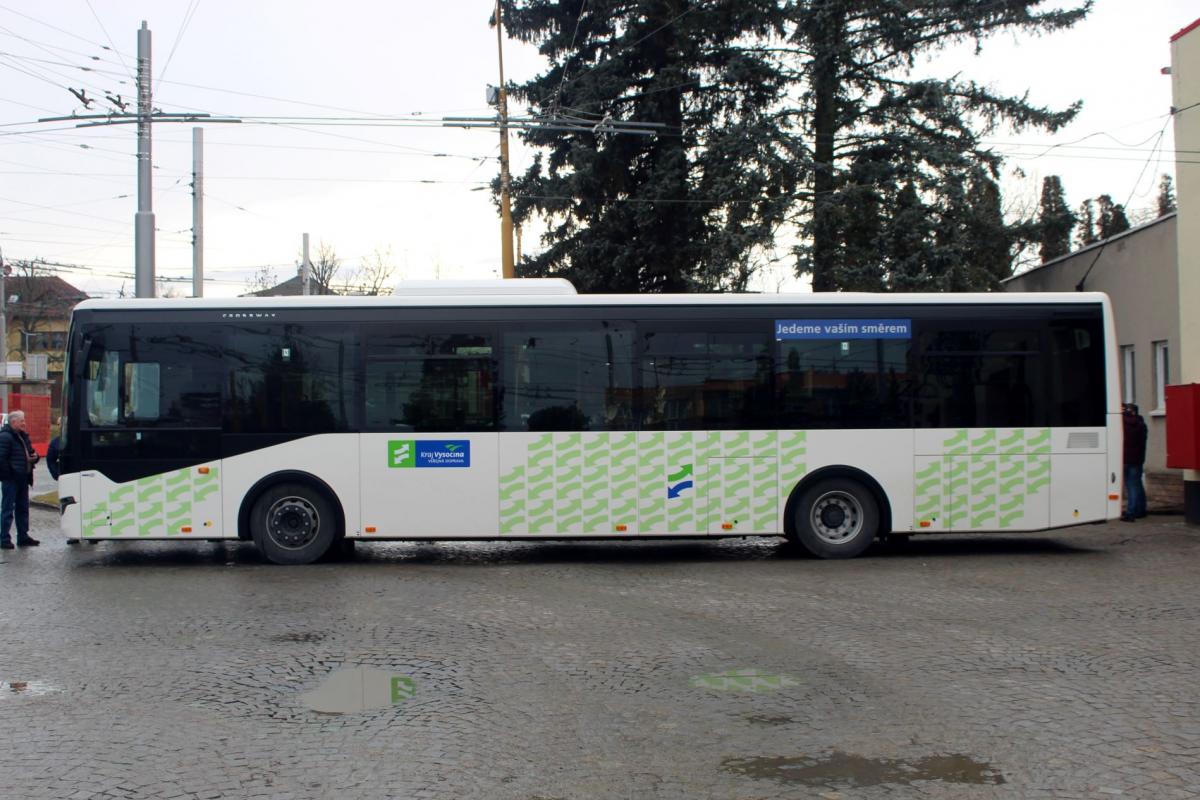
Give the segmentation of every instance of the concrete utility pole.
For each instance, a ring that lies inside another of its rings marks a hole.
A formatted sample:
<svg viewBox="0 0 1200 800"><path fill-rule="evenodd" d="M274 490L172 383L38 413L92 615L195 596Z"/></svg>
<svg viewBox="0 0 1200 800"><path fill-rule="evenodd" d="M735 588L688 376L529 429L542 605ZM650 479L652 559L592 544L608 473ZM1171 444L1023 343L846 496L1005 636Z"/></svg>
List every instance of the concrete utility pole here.
<svg viewBox="0 0 1200 800"><path fill-rule="evenodd" d="M302 282L302 293L306 296L310 295L311 265L309 255L309 233L303 233L303 250L301 270Z"/></svg>
<svg viewBox="0 0 1200 800"><path fill-rule="evenodd" d="M496 0L495 11L495 19L497 34L499 65L498 109L500 120L501 216L502 277L506 279L515 278L513 250L513 224L511 211L508 136L508 121L506 92L503 68L501 9L500 0Z"/></svg>
<svg viewBox="0 0 1200 800"><path fill-rule="evenodd" d="M1171 37L1171 66L1177 185L1177 236L1180 337L1179 341L1181 374L1173 384L1200 383L1200 315L1195 312L1200 306L1200 269L1196 259L1200 249L1200 174L1187 165L1192 156L1188 155L1200 149L1200 19ZM1190 524L1200 526L1200 470L1188 469L1184 471L1185 520Z"/></svg>
<svg viewBox="0 0 1200 800"><path fill-rule="evenodd" d="M203 297L203 128L194 126L193 131L193 277L193 297Z"/></svg>
<svg viewBox="0 0 1200 800"><path fill-rule="evenodd" d="M137 74L138 112L138 210L135 216L135 292L137 298L151 298L155 296L155 220L152 204L151 118L153 111L151 97L151 33L143 20L138 33Z"/></svg>

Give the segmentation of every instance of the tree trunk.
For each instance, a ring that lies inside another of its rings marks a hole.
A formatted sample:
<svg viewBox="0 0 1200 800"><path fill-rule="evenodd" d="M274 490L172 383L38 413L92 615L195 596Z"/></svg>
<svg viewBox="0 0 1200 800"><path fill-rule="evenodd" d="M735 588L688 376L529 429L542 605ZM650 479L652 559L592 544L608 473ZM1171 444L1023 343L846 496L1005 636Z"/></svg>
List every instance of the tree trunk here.
<svg viewBox="0 0 1200 800"><path fill-rule="evenodd" d="M816 33L813 37L814 157L812 244L812 291L832 291L838 289L833 271L836 260L837 238L836 206L833 191L835 187L834 139L838 126L837 101L840 79L838 55L844 32L844 12L838 3L831 2L816 17Z"/></svg>

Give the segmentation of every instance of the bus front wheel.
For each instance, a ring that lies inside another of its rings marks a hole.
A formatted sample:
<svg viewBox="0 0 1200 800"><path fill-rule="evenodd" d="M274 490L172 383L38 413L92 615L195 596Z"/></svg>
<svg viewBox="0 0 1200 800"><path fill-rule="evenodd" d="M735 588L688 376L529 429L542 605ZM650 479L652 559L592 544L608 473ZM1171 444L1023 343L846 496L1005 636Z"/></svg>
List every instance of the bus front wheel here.
<svg viewBox="0 0 1200 800"><path fill-rule="evenodd" d="M335 509L324 494L306 485L297 483L285 483L268 488L256 501L250 514L250 525L252 538L263 554L274 563L291 565L312 563L321 558L329 549L336 537L338 525Z"/></svg>
<svg viewBox="0 0 1200 800"><path fill-rule="evenodd" d="M813 555L822 558L851 558L859 555L869 547L877 535L880 525L879 505L873 493L859 482L843 478L830 478L817 481L803 490L794 506L792 532L795 542Z"/></svg>

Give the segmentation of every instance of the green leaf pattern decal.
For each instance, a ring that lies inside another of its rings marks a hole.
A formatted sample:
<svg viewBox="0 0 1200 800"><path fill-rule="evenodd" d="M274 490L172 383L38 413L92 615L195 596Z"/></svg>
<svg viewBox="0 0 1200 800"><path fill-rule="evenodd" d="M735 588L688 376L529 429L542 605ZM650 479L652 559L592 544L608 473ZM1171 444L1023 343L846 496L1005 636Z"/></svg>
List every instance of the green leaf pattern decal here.
<svg viewBox="0 0 1200 800"><path fill-rule="evenodd" d="M208 532L215 534L216 528L204 528L205 519L194 518L195 503L219 499L219 467L210 464L207 474L201 474L196 466L146 477L110 488L105 501L94 503L82 519L83 537L167 537L184 535L181 528L191 526L194 533ZM210 509L214 524L220 510Z"/></svg>
<svg viewBox="0 0 1200 800"><path fill-rule="evenodd" d="M638 436L638 533L668 533L665 486L667 473L666 438L665 432L641 432Z"/></svg>
<svg viewBox="0 0 1200 800"><path fill-rule="evenodd" d="M783 431L778 434L779 444L781 486L779 496L787 497L803 478L807 471L807 438L806 431Z"/></svg>
<svg viewBox="0 0 1200 800"><path fill-rule="evenodd" d="M629 533L657 534L718 532L721 520L739 519L738 529L748 532L774 532L778 522L780 441L776 431L658 431L650 432L545 433L527 437L524 456L503 465L499 481L499 519L501 535L572 533L613 534L619 524L627 525ZM788 432L789 480L798 481L805 471L805 438L803 432Z"/></svg>
<svg viewBox="0 0 1200 800"><path fill-rule="evenodd" d="M921 521L940 521L942 530L1001 530L1026 524L1026 509L1047 507L1050 482L1050 450L1051 432L1049 428L1017 429L988 429L948 431L941 444L942 456L916 456L914 478L914 530L921 530Z"/></svg>

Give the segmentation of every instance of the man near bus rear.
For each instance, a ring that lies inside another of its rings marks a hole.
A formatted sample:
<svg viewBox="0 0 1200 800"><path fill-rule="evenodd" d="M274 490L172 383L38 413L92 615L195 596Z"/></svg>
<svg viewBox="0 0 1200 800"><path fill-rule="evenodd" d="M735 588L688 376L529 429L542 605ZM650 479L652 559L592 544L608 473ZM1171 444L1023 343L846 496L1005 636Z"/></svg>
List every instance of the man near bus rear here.
<svg viewBox="0 0 1200 800"><path fill-rule="evenodd" d="M38 457L25 430L26 424L24 412L17 410L9 415L8 423L0 429L0 549L13 549L10 530L15 515L17 532L17 546L38 546L39 541L29 536L29 488L33 481L33 473Z"/></svg>
<svg viewBox="0 0 1200 800"><path fill-rule="evenodd" d="M1147 438L1147 427L1135 404L1123 404L1123 442L1124 484L1126 503L1125 513L1120 517L1124 521L1133 521L1146 515L1146 499L1143 481L1143 471Z"/></svg>

